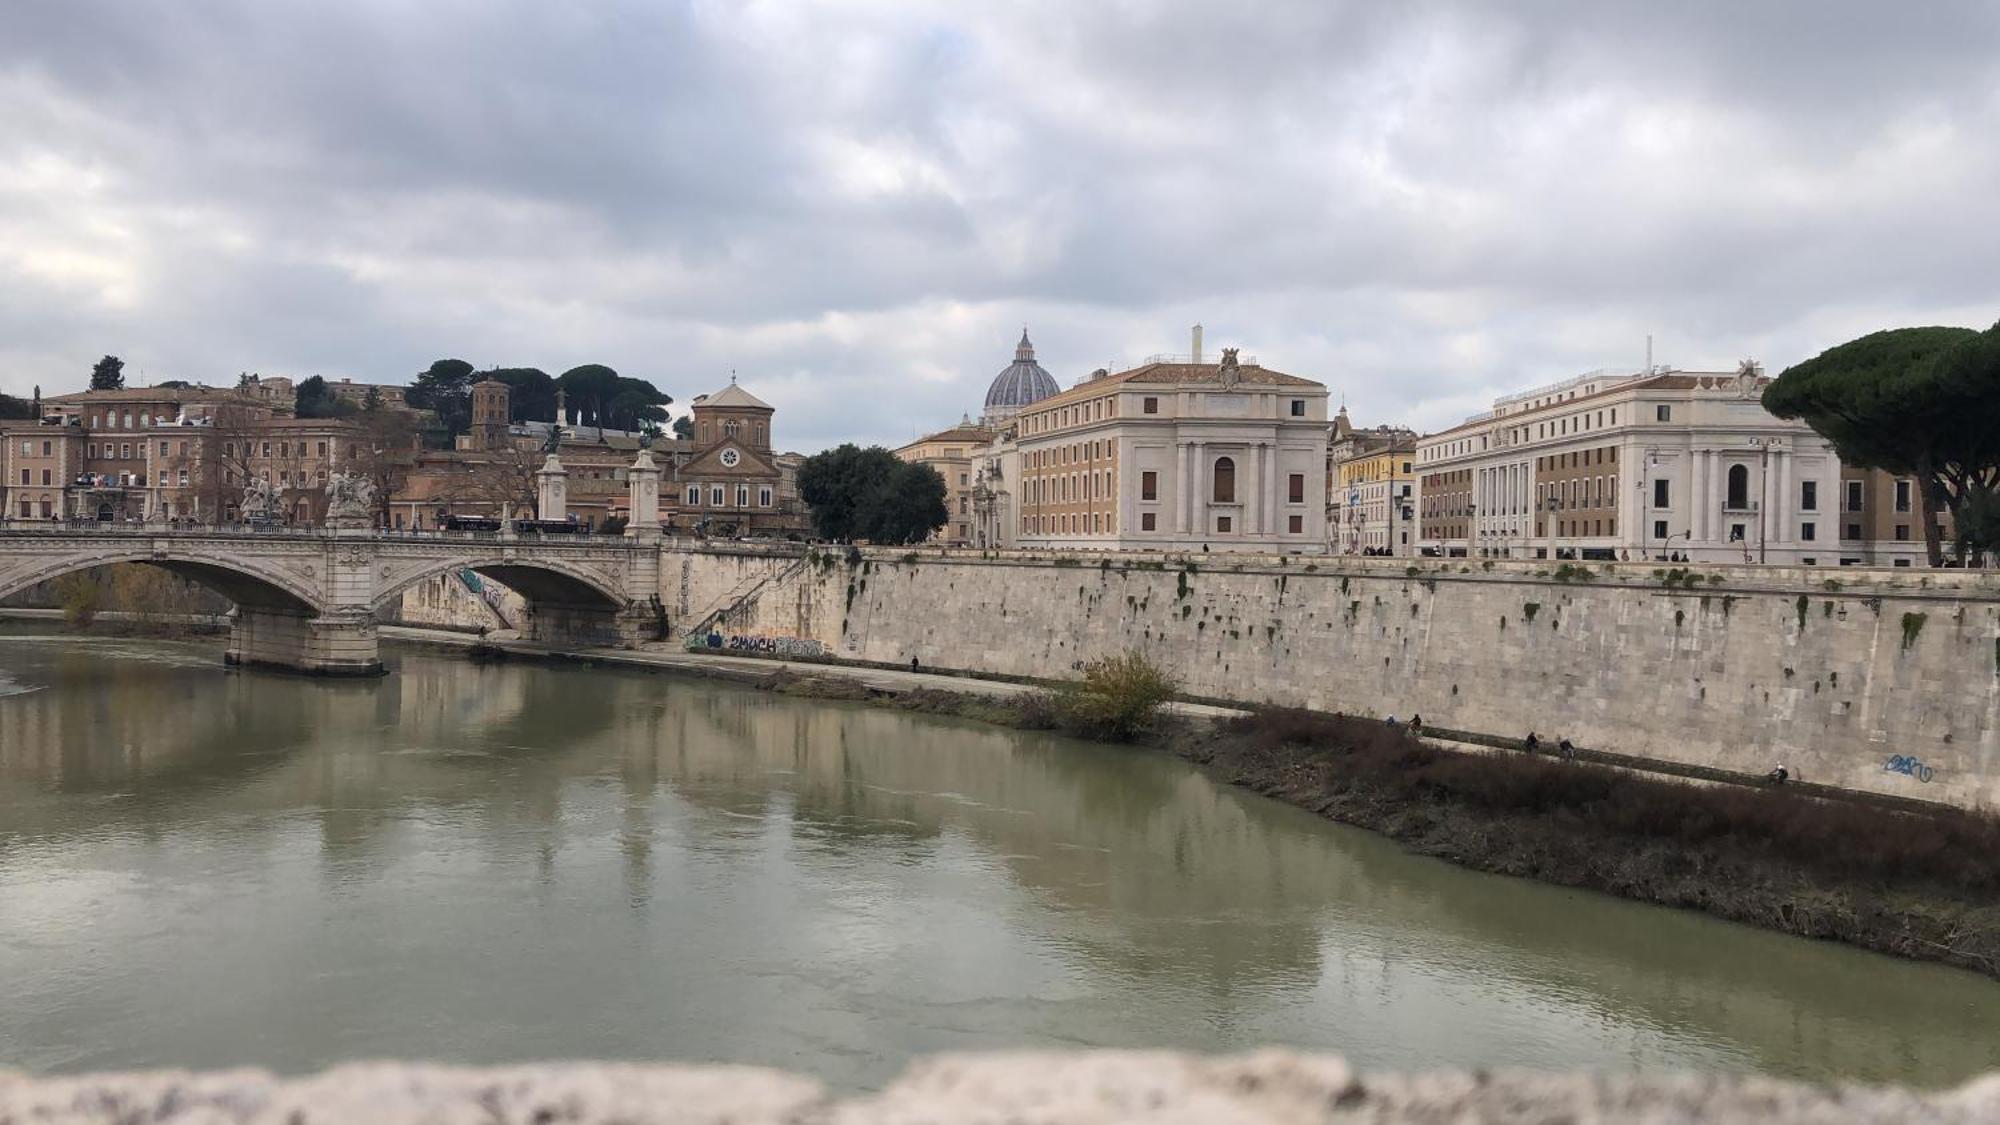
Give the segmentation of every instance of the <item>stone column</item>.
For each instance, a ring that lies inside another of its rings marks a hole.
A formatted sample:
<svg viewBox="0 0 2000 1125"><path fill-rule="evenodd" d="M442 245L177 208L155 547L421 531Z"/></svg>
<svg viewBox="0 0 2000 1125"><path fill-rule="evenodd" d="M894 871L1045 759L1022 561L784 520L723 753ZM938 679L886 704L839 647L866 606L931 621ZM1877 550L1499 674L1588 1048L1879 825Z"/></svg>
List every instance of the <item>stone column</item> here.
<svg viewBox="0 0 2000 1125"><path fill-rule="evenodd" d="M1211 532L1207 519L1206 507L1209 484L1205 442L1195 441L1190 444L1191 486L1188 496L1188 508L1189 530L1192 535L1205 539Z"/></svg>
<svg viewBox="0 0 2000 1125"><path fill-rule="evenodd" d="M1707 536L1706 521L1704 516L1707 475L1706 452L1691 450L1689 456L1689 479L1682 488L1683 502L1687 509L1686 528L1692 531L1694 535L1705 540ZM1669 534L1675 530L1670 519Z"/></svg>
<svg viewBox="0 0 2000 1125"><path fill-rule="evenodd" d="M542 468L536 472L538 503L538 518L542 520L562 520L566 518L566 481L567 473L555 454L551 452L546 459Z"/></svg>
<svg viewBox="0 0 2000 1125"><path fill-rule="evenodd" d="M1189 529L1189 500L1191 485L1191 448L1189 443L1177 441L1174 447L1175 465L1175 486L1174 499L1176 506L1174 520L1174 531L1179 535L1185 535Z"/></svg>
<svg viewBox="0 0 2000 1125"><path fill-rule="evenodd" d="M1771 542L1792 542L1793 511L1799 503L1791 494L1799 486L1792 479L1792 450L1783 448L1769 455L1778 470L1778 481L1770 499L1770 522L1764 525L1770 534Z"/></svg>
<svg viewBox="0 0 2000 1125"><path fill-rule="evenodd" d="M1266 472L1265 503L1265 534L1278 535L1282 529L1281 510L1288 493L1283 487L1279 448L1275 440L1265 451Z"/></svg>
<svg viewBox="0 0 2000 1125"><path fill-rule="evenodd" d="M1248 447L1247 465L1239 466L1237 501L1241 504L1241 533L1245 536L1262 535L1262 527L1265 447L1259 442Z"/></svg>
<svg viewBox="0 0 2000 1125"><path fill-rule="evenodd" d="M653 539L659 536L658 498L660 471L651 457L650 451L642 448L628 471L628 522L624 533L626 537L637 539Z"/></svg>

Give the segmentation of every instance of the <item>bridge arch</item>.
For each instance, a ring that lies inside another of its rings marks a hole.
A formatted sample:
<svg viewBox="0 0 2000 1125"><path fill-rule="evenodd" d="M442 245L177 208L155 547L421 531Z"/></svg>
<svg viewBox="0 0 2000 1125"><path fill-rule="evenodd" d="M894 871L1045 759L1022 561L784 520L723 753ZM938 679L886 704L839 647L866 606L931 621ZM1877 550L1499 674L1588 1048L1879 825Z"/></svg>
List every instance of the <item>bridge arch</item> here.
<svg viewBox="0 0 2000 1125"><path fill-rule="evenodd" d="M489 578L520 594L531 606L563 606L615 612L630 602L615 577L566 560L543 558L525 559L474 555L440 560L386 580L378 587L371 609L379 611L393 604L407 589L429 580L467 570Z"/></svg>
<svg viewBox="0 0 2000 1125"><path fill-rule="evenodd" d="M95 567L123 563L136 563L154 566L218 593L239 607L318 617L324 610L323 598L309 574L294 574L263 559L232 557L209 548L196 551L135 548L60 554L12 569L0 568L0 599L38 584Z"/></svg>

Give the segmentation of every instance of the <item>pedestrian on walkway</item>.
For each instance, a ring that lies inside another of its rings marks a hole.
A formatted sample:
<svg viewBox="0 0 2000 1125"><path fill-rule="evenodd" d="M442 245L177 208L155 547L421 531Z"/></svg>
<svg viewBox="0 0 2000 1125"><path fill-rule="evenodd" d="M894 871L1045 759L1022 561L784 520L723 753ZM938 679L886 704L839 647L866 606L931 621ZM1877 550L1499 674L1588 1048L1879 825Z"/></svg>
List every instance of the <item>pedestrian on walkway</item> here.
<svg viewBox="0 0 2000 1125"><path fill-rule="evenodd" d="M1532 754L1538 752L1540 741L1537 734L1531 730L1526 737L1523 743L1524 750Z"/></svg>
<svg viewBox="0 0 2000 1125"><path fill-rule="evenodd" d="M1560 756L1563 760L1570 761L1575 760L1575 749L1570 740L1565 737L1559 741L1558 751Z"/></svg>

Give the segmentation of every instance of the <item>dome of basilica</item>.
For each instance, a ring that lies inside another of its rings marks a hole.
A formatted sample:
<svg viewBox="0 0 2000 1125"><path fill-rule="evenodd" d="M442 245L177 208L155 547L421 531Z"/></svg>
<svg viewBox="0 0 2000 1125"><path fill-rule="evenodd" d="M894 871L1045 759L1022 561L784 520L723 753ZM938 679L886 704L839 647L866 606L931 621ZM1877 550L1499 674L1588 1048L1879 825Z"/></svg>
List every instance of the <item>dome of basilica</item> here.
<svg viewBox="0 0 2000 1125"><path fill-rule="evenodd" d="M1034 349L1025 327L1013 363L997 375L990 386L985 399L982 422L990 426L1009 419L1023 407L1058 393L1060 389L1052 376L1036 362Z"/></svg>

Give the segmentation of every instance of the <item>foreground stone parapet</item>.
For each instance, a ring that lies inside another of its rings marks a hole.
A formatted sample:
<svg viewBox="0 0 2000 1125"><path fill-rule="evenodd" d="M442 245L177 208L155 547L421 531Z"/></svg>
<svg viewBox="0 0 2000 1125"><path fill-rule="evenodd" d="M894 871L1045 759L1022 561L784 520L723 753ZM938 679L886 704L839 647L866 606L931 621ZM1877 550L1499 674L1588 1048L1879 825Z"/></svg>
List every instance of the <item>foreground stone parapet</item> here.
<svg viewBox="0 0 2000 1125"><path fill-rule="evenodd" d="M280 1078L263 1071L151 1072L42 1078L0 1071L0 1124L21 1125L313 1125L362 1121L371 1125L915 1125L946 1122L1000 1125L1097 1125L1101 1123L1294 1125L1313 1122L1612 1123L1755 1122L1759 1124L1868 1122L1971 1123L2000 1121L2000 1074L1932 1095L1884 1088L1823 1087L1741 1076L1588 1076L1513 1072L1403 1076L1357 1076L1340 1058L1271 1050L1246 1056L1207 1058L1160 1052L1035 1053L944 1056L918 1062L880 1094L831 1097L816 1080L764 1068L583 1063L467 1068L395 1063L353 1064L304 1078Z"/></svg>

